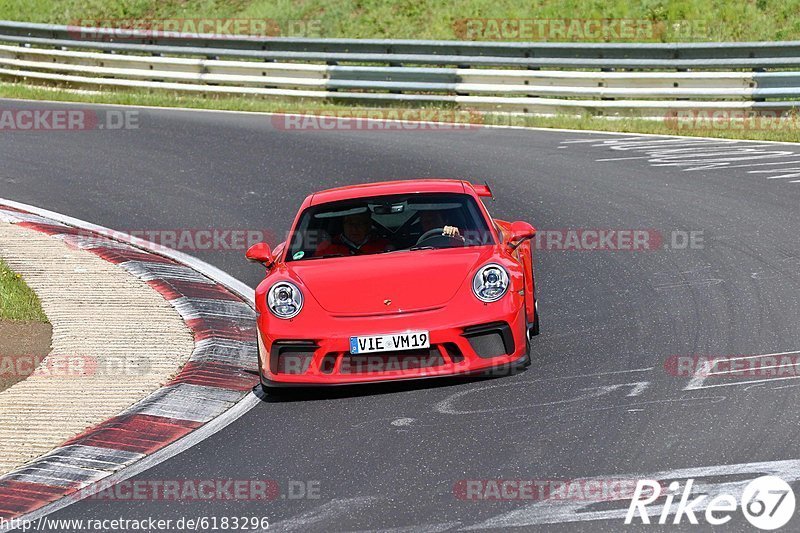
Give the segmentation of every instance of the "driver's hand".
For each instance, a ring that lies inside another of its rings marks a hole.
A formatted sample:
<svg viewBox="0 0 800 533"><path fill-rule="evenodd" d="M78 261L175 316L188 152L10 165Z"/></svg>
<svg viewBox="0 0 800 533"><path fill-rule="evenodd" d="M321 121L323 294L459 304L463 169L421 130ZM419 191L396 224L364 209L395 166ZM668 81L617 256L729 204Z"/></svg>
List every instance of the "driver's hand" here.
<svg viewBox="0 0 800 533"><path fill-rule="evenodd" d="M444 236L453 237L461 237L460 232L458 228L454 226L445 226L443 229L442 235Z"/></svg>

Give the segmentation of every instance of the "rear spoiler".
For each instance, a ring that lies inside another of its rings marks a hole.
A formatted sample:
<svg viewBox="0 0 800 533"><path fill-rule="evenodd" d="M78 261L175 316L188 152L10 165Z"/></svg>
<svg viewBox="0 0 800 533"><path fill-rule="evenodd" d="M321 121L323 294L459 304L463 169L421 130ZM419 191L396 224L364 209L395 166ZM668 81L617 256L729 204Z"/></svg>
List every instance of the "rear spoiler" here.
<svg viewBox="0 0 800 533"><path fill-rule="evenodd" d="M485 197L492 198L493 201L495 198L487 180L482 185L478 184L472 184L473 189L474 189L479 197Z"/></svg>

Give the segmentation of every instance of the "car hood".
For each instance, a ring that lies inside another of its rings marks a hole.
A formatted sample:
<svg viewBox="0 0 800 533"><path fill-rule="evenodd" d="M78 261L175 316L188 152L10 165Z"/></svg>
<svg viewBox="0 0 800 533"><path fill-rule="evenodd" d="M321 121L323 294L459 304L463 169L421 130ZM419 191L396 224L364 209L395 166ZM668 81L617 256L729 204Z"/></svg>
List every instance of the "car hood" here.
<svg viewBox="0 0 800 533"><path fill-rule="evenodd" d="M493 254L490 246L433 250L406 251L375 255L290 262L289 267L323 309L332 314L345 316L352 315L389 314L399 312L411 312L443 306L454 297L462 285L469 287L465 282L476 268Z"/></svg>

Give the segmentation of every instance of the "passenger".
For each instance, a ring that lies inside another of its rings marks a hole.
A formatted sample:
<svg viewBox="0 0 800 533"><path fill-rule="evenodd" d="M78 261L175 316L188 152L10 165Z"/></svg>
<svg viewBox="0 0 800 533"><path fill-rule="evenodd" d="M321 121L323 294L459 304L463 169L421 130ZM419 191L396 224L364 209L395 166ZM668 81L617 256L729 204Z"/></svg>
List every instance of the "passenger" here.
<svg viewBox="0 0 800 533"><path fill-rule="evenodd" d="M362 213L345 216L342 223L342 232L329 240L321 242L314 253L316 257L328 255L358 255L378 253L389 250L389 241L376 236L372 233L372 220L369 212Z"/></svg>

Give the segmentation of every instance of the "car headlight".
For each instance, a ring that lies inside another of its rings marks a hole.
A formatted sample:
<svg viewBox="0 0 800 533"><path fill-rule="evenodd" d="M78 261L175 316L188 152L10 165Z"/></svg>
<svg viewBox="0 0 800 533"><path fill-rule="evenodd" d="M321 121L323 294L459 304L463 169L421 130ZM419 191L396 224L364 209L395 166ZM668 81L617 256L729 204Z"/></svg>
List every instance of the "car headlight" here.
<svg viewBox="0 0 800 533"><path fill-rule="evenodd" d="M269 290L267 294L267 305L270 311L277 317L283 319L289 319L294 317L298 314L302 308L303 302L303 297L302 293L298 287L292 283L283 281L274 284Z"/></svg>
<svg viewBox="0 0 800 533"><path fill-rule="evenodd" d="M487 264L478 270L473 280L473 291L477 298L484 302L493 302L498 300L507 292L509 285L509 277L507 271L501 266L497 264Z"/></svg>

